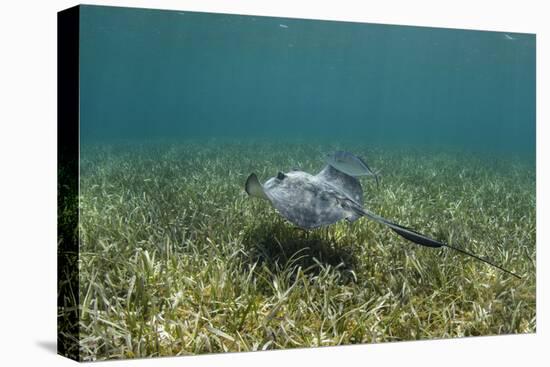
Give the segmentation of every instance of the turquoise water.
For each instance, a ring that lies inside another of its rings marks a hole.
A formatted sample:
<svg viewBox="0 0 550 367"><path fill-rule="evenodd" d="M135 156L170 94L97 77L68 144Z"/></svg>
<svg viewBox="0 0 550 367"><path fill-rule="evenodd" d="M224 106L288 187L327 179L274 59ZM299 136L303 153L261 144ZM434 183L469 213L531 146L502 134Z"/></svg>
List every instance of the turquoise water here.
<svg viewBox="0 0 550 367"><path fill-rule="evenodd" d="M535 160L535 35L511 33L340 22L107 7L83 6L81 10L81 125L81 144L110 142L119 140L144 141L222 138L244 140L264 139L308 141L351 142L369 147L409 147L442 150L447 148L502 157L515 156Z"/></svg>

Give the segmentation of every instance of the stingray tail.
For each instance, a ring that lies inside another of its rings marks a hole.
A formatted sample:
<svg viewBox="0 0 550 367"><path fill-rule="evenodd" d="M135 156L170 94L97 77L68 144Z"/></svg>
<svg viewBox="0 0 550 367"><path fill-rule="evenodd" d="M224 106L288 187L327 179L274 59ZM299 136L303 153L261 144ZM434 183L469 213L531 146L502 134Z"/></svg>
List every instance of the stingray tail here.
<svg viewBox="0 0 550 367"><path fill-rule="evenodd" d="M442 247L446 247L463 254L469 256L494 267L521 280L520 276L488 260L482 258L474 254L464 250L430 238L414 230L390 221L382 217L361 208L354 208L354 210L358 211L364 216L377 222L386 225L399 235L412 242L423 246L435 248Z"/></svg>

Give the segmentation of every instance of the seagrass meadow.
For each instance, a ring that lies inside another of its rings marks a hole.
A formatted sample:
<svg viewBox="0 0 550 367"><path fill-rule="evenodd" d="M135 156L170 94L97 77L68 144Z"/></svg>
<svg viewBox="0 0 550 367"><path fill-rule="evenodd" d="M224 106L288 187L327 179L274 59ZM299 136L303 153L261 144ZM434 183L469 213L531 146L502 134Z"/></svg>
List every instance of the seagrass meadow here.
<svg viewBox="0 0 550 367"><path fill-rule="evenodd" d="M92 144L81 147L80 190L80 277L80 355L83 361L274 349L535 332L535 168L533 161L474 155L458 151L434 151L405 148L386 149L347 144L345 148L368 159L371 166L382 172L379 188L373 180L363 179L365 208L436 238L480 255L521 275L520 280L474 259L446 249L424 248L402 239L387 228L364 218L354 223L343 222L306 232L285 221L268 203L248 197L243 187L248 173L255 172L263 181L281 171L297 168L314 173L322 169L324 153L344 148L338 144L208 140L204 141Z"/></svg>

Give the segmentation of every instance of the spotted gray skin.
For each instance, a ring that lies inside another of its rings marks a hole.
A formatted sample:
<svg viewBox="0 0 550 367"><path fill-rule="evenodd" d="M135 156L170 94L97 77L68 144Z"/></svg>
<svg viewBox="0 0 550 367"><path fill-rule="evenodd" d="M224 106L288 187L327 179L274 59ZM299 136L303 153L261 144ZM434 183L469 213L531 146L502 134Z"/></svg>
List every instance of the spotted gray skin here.
<svg viewBox="0 0 550 367"><path fill-rule="evenodd" d="M354 221L362 216L358 212L362 205L363 199L363 191L358 180L339 171L328 165L318 174L314 175L301 171L293 171L286 173L280 173L266 181L264 185L257 183L256 189L262 190L265 195L258 194L253 196L267 198L280 214L297 226L304 229L311 229L331 224L343 219ZM252 178L258 180L254 174L247 182L247 192L251 193Z"/></svg>
<svg viewBox="0 0 550 367"><path fill-rule="evenodd" d="M328 165L323 168L323 170L316 175L317 178L324 181L333 186L338 190L342 191L344 194L355 202L362 206L363 204L363 190L361 185L358 179L342 172L336 169L330 165Z"/></svg>

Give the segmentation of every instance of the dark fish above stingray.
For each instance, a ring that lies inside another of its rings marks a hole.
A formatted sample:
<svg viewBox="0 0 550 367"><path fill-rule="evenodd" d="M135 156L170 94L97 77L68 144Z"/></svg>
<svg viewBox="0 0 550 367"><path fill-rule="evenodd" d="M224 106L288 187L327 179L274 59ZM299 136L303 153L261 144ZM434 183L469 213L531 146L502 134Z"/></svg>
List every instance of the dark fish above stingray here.
<svg viewBox="0 0 550 367"><path fill-rule="evenodd" d="M363 190L358 179L337 169L330 164L323 168L318 174L312 175L306 172L295 170L285 173L279 172L276 176L269 179L262 185L254 173L249 176L245 185L246 192L251 196L268 200L277 211L290 222L303 229L312 229L332 224L344 219L353 222L364 216L389 227L396 233L410 241L423 246L432 247L446 247L462 253L495 267L518 278L519 276L485 259L456 247L437 241L411 229L390 221L363 208Z"/></svg>
<svg viewBox="0 0 550 367"><path fill-rule="evenodd" d="M373 176L375 179L378 186L378 175L373 171L370 168L365 161L361 158L349 152L345 151L338 151L325 155L326 163L330 165L340 171L348 175L356 177L363 176Z"/></svg>

